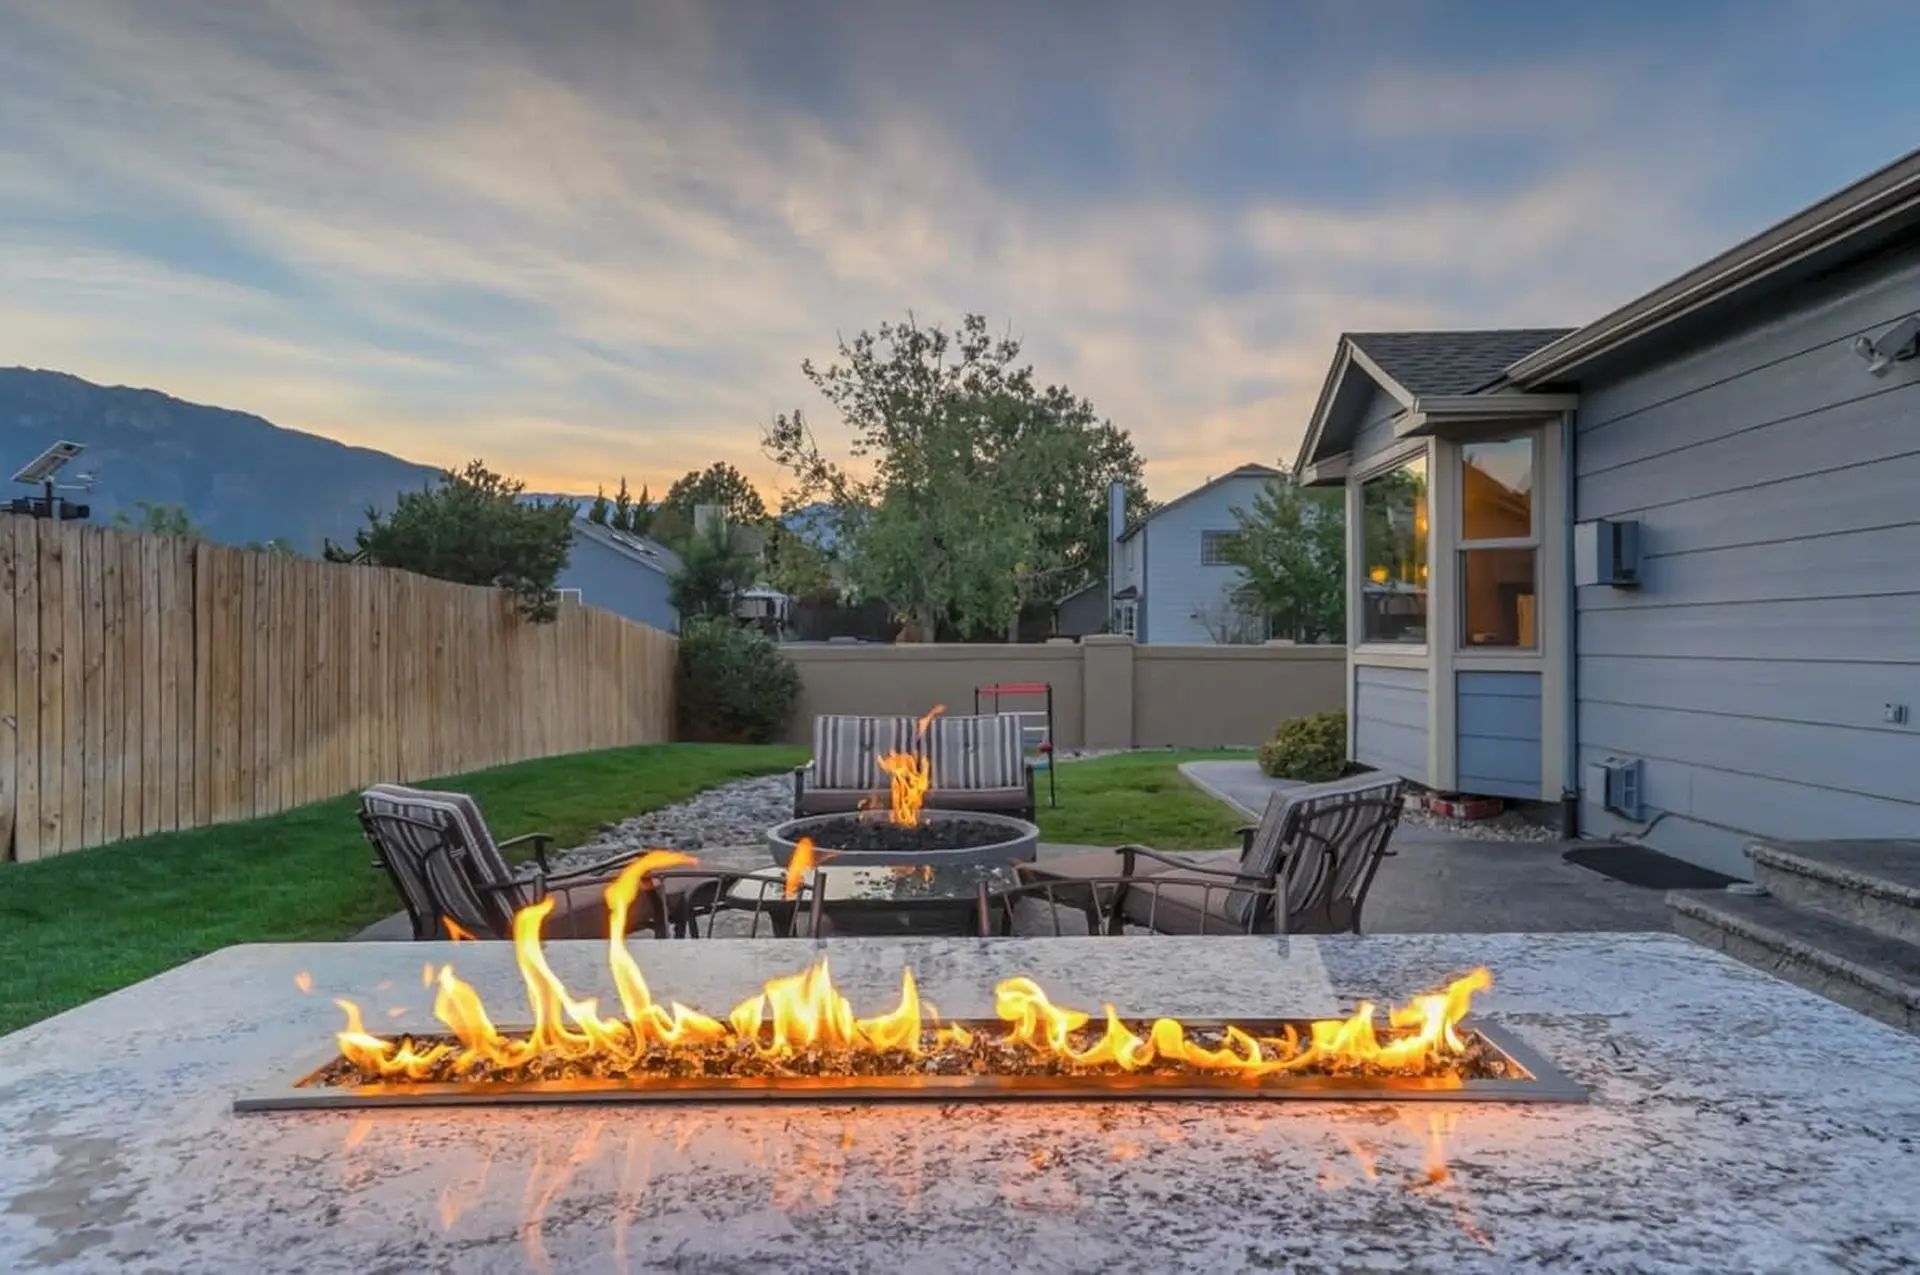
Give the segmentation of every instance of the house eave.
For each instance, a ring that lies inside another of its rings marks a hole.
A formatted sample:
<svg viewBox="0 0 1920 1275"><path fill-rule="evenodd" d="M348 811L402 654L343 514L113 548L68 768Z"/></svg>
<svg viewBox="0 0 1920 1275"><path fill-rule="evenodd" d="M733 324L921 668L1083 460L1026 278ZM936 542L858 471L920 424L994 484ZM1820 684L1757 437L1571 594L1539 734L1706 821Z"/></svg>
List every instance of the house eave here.
<svg viewBox="0 0 1920 1275"><path fill-rule="evenodd" d="M1578 394L1538 393L1429 396L1416 399L1414 404L1391 419L1395 439L1429 436L1452 426L1469 426L1483 424L1503 424L1549 417L1578 407Z"/></svg>
<svg viewBox="0 0 1920 1275"><path fill-rule="evenodd" d="M1511 365L1502 376L1508 382L1528 388L1564 378L1596 360L1815 256L1920 213L1920 149L1822 201L1747 240L1672 281Z"/></svg>
<svg viewBox="0 0 1920 1275"><path fill-rule="evenodd" d="M1325 458L1296 470L1296 483L1303 487L1314 487L1340 485L1346 481L1351 465L1351 453L1344 453Z"/></svg>

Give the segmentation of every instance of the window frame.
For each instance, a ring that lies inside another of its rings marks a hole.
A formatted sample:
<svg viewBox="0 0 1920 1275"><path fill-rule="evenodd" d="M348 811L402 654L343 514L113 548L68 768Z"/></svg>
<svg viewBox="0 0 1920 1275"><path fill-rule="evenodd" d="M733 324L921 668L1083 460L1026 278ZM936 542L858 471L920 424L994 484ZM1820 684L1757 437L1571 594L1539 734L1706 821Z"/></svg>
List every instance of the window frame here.
<svg viewBox="0 0 1920 1275"><path fill-rule="evenodd" d="M1356 652L1391 660L1406 658L1424 662L1431 649L1436 617L1434 603L1434 551L1438 528L1435 522L1437 452L1423 439L1418 444L1378 456L1370 464L1351 475L1349 482L1353 495L1348 510L1349 591L1348 606L1352 649ZM1425 534L1426 578L1423 582L1426 613L1425 636L1416 642L1369 637L1366 632L1365 590L1367 583L1365 514L1367 485L1418 464L1424 466L1427 527Z"/></svg>
<svg viewBox="0 0 1920 1275"><path fill-rule="evenodd" d="M1542 488L1544 439L1540 428L1529 428L1498 433L1459 442L1452 450L1454 459L1452 480L1455 490L1453 563L1456 576L1451 590L1456 614L1453 627L1456 650L1463 655L1540 654L1544 648L1539 604L1543 595L1544 507ZM1472 642L1468 627L1469 619L1467 562L1469 553L1486 550L1528 550L1533 554L1532 593L1535 603L1533 643L1507 645ZM1508 443L1524 439L1529 444L1529 535L1522 537L1468 538L1466 534L1467 509L1466 490L1469 451L1474 445Z"/></svg>
<svg viewBox="0 0 1920 1275"><path fill-rule="evenodd" d="M1119 635L1137 639L1137 602L1133 600L1124 600L1116 603L1114 622L1114 632Z"/></svg>
<svg viewBox="0 0 1920 1275"><path fill-rule="evenodd" d="M1233 541L1240 533L1232 530L1204 529L1200 533L1200 566L1205 567L1230 567L1236 565L1228 555ZM1214 546L1221 546L1217 556L1212 552Z"/></svg>

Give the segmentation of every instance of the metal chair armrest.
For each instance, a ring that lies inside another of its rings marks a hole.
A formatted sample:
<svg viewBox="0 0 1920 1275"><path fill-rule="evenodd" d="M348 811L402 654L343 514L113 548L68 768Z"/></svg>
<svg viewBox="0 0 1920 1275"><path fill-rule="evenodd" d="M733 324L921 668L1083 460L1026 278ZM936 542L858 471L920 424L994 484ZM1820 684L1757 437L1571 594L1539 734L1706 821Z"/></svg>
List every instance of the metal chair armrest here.
<svg viewBox="0 0 1920 1275"><path fill-rule="evenodd" d="M1122 856L1122 875L1129 877L1136 875L1135 864L1137 857L1146 857L1178 868L1182 871L1209 877L1223 878L1250 885L1259 885L1267 882L1268 878L1193 863L1187 856L1155 850L1142 845L1130 844L1118 848Z"/></svg>
<svg viewBox="0 0 1920 1275"><path fill-rule="evenodd" d="M534 860L540 867L543 872L551 872L547 857L547 848L553 840L552 835L542 832L532 832L498 842L498 848L503 852L524 844L531 846Z"/></svg>

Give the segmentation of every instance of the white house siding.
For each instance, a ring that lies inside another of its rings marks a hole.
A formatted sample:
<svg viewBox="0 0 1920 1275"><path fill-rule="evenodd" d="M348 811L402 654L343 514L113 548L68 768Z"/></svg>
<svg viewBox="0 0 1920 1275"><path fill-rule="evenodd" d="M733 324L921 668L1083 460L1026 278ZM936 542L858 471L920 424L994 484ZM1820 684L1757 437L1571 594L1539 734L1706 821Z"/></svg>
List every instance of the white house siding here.
<svg viewBox="0 0 1920 1275"><path fill-rule="evenodd" d="M1138 553L1144 540L1144 602L1141 641L1154 644L1211 644L1216 640L1213 630L1194 612L1206 608L1219 613L1227 606L1230 592L1242 583L1245 575L1236 565L1202 566L1202 531L1236 531L1239 525L1231 510L1237 507L1249 510L1268 480L1260 476L1232 478L1160 513L1127 543Z"/></svg>
<svg viewBox="0 0 1920 1275"><path fill-rule="evenodd" d="M1592 788L1583 793L1585 828L1595 835L1641 834L1650 846L1729 874L1748 875L1741 847L1756 834L1789 838L1920 837L1920 360L1898 363L1884 378L1871 377L1850 343L1920 309L1920 250L1807 287L1714 343L1623 379L1583 384L1575 451L1578 517L1641 519L1643 583L1635 590L1589 587L1578 590L1578 738L1582 769L1610 753L1644 760L1648 823L1631 825L1605 812ZM1906 705L1906 725L1886 721L1888 704Z"/></svg>

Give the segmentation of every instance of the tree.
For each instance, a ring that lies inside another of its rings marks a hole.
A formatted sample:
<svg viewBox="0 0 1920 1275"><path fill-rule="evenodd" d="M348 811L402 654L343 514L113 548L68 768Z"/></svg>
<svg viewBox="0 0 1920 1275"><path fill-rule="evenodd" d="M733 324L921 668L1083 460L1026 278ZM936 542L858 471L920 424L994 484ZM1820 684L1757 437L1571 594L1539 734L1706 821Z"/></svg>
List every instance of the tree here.
<svg viewBox="0 0 1920 1275"><path fill-rule="evenodd" d="M205 541L206 533L194 523L184 507L173 504L139 501L134 504L134 513L122 509L113 516L112 525L122 530Z"/></svg>
<svg viewBox="0 0 1920 1275"><path fill-rule="evenodd" d="M461 584L501 588L513 593L523 616L538 623L553 621L558 611L557 578L568 562L577 504L564 500L541 506L523 500L524 483L495 474L476 458L461 471L444 470L436 486L401 495L389 515L369 506L367 526L357 532L352 549L327 542L323 550L326 560L392 567Z"/></svg>
<svg viewBox="0 0 1920 1275"><path fill-rule="evenodd" d="M793 597L818 596L833 587L832 573L826 556L780 521L776 520L769 526L763 551L764 577L769 585Z"/></svg>
<svg viewBox="0 0 1920 1275"><path fill-rule="evenodd" d="M681 552L681 565L670 580L669 600L682 618L731 618L736 595L753 584L757 566L752 556L739 551L726 524L721 522L694 536Z"/></svg>
<svg viewBox="0 0 1920 1275"><path fill-rule="evenodd" d="M690 471L672 484L662 502L663 508L676 510L690 527L694 524L694 510L701 505L719 505L728 521L739 526L757 525L767 520L768 512L758 491L740 471L727 462L719 461L702 470Z"/></svg>
<svg viewBox="0 0 1920 1275"><path fill-rule="evenodd" d="M1228 558L1246 574L1241 595L1271 619L1273 634L1308 643L1345 640L1345 545L1344 492L1300 488L1290 476L1271 480L1256 497L1251 510L1234 509L1239 529L1228 550Z"/></svg>
<svg viewBox="0 0 1920 1275"><path fill-rule="evenodd" d="M837 540L859 592L887 597L921 635L933 635L943 619L962 630L1015 630L1023 604L1056 598L1105 570L1108 483L1123 481L1137 507L1144 507L1139 458L1125 432L1098 418L1090 403L1060 386L1036 387L1031 366L1017 366L1020 343L990 336L984 316L969 314L951 335L937 325L888 324L839 343L839 362L823 370L803 361L802 372L834 407L852 434L851 456L872 464L872 477L858 480L824 455L802 412L779 416L763 438L764 450L796 479L789 504L822 498L832 507Z"/></svg>
<svg viewBox="0 0 1920 1275"><path fill-rule="evenodd" d="M644 483L641 495L629 512L627 531L637 535L650 535L654 512L648 487Z"/></svg>
<svg viewBox="0 0 1920 1275"><path fill-rule="evenodd" d="M605 493L604 486L597 487L595 499L590 504L587 516L589 522L599 525L608 525L611 507Z"/></svg>
<svg viewBox="0 0 1920 1275"><path fill-rule="evenodd" d="M618 531L629 532L633 531L632 520L633 503L626 480L623 475L619 481L619 486L612 505L612 527Z"/></svg>

